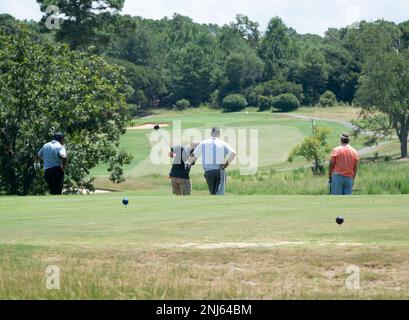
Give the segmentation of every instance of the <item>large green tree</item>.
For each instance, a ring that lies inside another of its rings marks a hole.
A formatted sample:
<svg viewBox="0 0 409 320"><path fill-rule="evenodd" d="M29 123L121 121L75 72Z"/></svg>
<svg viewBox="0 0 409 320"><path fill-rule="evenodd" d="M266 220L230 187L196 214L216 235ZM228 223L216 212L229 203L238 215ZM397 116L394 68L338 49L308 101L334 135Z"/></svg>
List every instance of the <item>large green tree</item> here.
<svg viewBox="0 0 409 320"><path fill-rule="evenodd" d="M409 21L408 21L401 23L399 26L401 33L401 37L400 42L399 44L401 49L409 49Z"/></svg>
<svg viewBox="0 0 409 320"><path fill-rule="evenodd" d="M216 66L213 57L213 51L211 46L200 46L196 44L190 44L181 49L173 51L169 57L172 62L169 66L168 75L169 86L171 91L171 96L168 101L174 103L181 99L187 99L193 106L197 106L201 103L208 101L215 87L215 70Z"/></svg>
<svg viewBox="0 0 409 320"><path fill-rule="evenodd" d="M308 105L314 105L318 103L321 94L325 92L329 74L328 71L328 66L325 59L324 55L319 49L315 48L309 48L303 55L297 70L295 73L294 78L296 81L303 85L304 93L305 96L304 103Z"/></svg>
<svg viewBox="0 0 409 320"><path fill-rule="evenodd" d="M235 21L230 24L230 26L232 29L237 31L243 39L245 39L252 48L257 48L259 41L261 37L261 34L259 30L259 23L258 23L254 21L250 20L248 16L242 14L238 14Z"/></svg>
<svg viewBox="0 0 409 320"><path fill-rule="evenodd" d="M387 52L392 48L398 46L400 34L399 28L393 23L382 20L372 22L361 22L353 28L344 28L337 31L330 29L326 36L326 40L328 45L324 50L329 66L329 76L328 89L336 93L338 99L347 102L352 102L355 95L358 84L358 80L361 75L364 63L376 52Z"/></svg>
<svg viewBox="0 0 409 320"><path fill-rule="evenodd" d="M121 182L123 178L122 165L129 161L129 155L119 150L119 140L125 130L128 119L127 107L124 94L125 86L121 68L107 64L102 58L88 54L70 51L68 47L39 41L32 37L25 27L21 25L14 34L9 34L0 28L0 113L0 192L24 195L41 192L42 179L36 179L36 173L33 168L33 159L43 144L48 141L56 130L65 132L68 144L69 164L66 174L65 188L71 192L79 188L93 189L92 180L89 176L90 170L100 163L107 163L113 182Z"/></svg>
<svg viewBox="0 0 409 320"><path fill-rule="evenodd" d="M294 40L292 36L292 30L288 28L280 18L277 17L270 20L267 30L261 41L258 52L265 64L265 80L269 80L281 77L287 78L290 64L297 52Z"/></svg>
<svg viewBox="0 0 409 320"><path fill-rule="evenodd" d="M105 32L104 28L110 20L113 14L119 12L123 7L125 0L37 0L40 6L42 12L46 12L47 8L52 5L57 6L60 12L63 16L63 22L57 31L56 36L57 40L69 43L72 49L82 48L86 48L91 45L106 46L110 40L110 34ZM47 19L46 15L43 20Z"/></svg>
<svg viewBox="0 0 409 320"><path fill-rule="evenodd" d="M342 45L352 54L353 58L360 67L372 56L374 52L385 52L389 51L394 47L398 47L400 39L401 33L398 27L395 23L382 20L372 22L361 22L357 28L346 28L342 30Z"/></svg>
<svg viewBox="0 0 409 320"><path fill-rule="evenodd" d="M247 53L234 53L227 57L224 67L224 73L226 77L227 81L225 86L223 90L224 95L231 92L242 92L246 88L256 83L262 79L264 65L260 58L252 51L248 51Z"/></svg>
<svg viewBox="0 0 409 320"><path fill-rule="evenodd" d="M141 107L152 107L156 105L158 100L160 100L166 92L165 82L160 71L150 67L140 66L124 60L110 59L111 62L126 68L125 75L128 81L127 82L132 88L134 92L129 96L127 101L130 103L139 105Z"/></svg>
<svg viewBox="0 0 409 320"><path fill-rule="evenodd" d="M395 129L400 141L401 147L401 157L404 158L408 156L408 151L409 113L409 50L406 49L401 51L398 50L389 52L378 52L368 59L364 67L363 74L359 81L359 88L357 93L356 102L367 111L374 113L380 112L386 115L390 120L390 126Z"/></svg>

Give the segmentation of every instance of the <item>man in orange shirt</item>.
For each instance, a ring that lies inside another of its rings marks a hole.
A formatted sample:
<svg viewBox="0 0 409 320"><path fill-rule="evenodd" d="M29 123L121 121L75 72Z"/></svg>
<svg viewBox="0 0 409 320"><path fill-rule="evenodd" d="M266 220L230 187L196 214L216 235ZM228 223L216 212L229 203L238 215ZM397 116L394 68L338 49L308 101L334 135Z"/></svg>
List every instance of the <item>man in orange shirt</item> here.
<svg viewBox="0 0 409 320"><path fill-rule="evenodd" d="M332 195L352 195L355 178L356 178L359 160L359 155L357 151L349 145L350 141L350 135L347 133L343 133L341 137L341 146L334 149L332 153L330 162L329 171L329 175Z"/></svg>

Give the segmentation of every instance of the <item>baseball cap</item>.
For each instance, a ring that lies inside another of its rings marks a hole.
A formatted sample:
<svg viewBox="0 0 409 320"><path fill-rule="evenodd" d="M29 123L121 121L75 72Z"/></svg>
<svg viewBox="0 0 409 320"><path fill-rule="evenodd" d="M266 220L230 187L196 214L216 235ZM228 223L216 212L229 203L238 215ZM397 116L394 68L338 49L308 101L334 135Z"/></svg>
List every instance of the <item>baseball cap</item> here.
<svg viewBox="0 0 409 320"><path fill-rule="evenodd" d="M350 134L345 132L343 134L342 132L341 139L350 139Z"/></svg>
<svg viewBox="0 0 409 320"><path fill-rule="evenodd" d="M58 141L59 140L60 140L64 139L64 134L61 132L57 132L53 135L53 139Z"/></svg>

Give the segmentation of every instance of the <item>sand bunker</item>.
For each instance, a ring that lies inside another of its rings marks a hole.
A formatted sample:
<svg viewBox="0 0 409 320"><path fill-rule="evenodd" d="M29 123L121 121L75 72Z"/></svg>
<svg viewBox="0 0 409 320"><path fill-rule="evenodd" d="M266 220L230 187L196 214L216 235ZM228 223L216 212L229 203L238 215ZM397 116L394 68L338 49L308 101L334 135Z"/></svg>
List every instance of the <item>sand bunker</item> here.
<svg viewBox="0 0 409 320"><path fill-rule="evenodd" d="M95 192L89 192L91 191L84 189L82 189L77 191L79 192L77 193L85 195L94 194L107 194L112 193L114 192L110 190L96 189Z"/></svg>
<svg viewBox="0 0 409 320"><path fill-rule="evenodd" d="M157 123L148 123L141 125L127 128L127 130L153 130ZM168 124L159 124L159 126L162 128L171 126Z"/></svg>

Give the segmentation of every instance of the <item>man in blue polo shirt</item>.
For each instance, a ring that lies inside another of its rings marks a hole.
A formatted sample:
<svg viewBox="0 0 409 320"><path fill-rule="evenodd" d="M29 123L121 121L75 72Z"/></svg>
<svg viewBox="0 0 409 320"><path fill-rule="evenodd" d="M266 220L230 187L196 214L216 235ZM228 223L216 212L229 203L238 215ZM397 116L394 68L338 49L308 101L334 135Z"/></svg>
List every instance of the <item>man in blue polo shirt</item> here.
<svg viewBox="0 0 409 320"><path fill-rule="evenodd" d="M64 135L59 132L54 135L52 141L44 145L38 153L36 159L37 163L41 159L45 160L44 161L45 179L48 185L51 195L61 195L63 190L64 178L64 173L67 163L67 157L66 150L64 146Z"/></svg>

